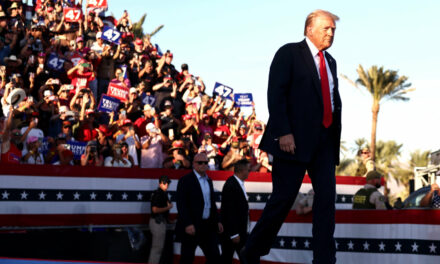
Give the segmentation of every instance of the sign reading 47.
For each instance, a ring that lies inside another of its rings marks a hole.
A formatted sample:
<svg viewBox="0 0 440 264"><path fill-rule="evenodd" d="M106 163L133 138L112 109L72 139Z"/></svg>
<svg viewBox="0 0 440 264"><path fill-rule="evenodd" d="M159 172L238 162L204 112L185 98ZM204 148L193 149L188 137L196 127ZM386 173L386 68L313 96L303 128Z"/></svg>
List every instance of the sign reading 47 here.
<svg viewBox="0 0 440 264"><path fill-rule="evenodd" d="M94 8L107 8L107 0L88 0L88 4L87 7Z"/></svg>
<svg viewBox="0 0 440 264"><path fill-rule="evenodd" d="M233 88L227 86L220 83L216 82L213 90L213 94L217 94L223 98L226 99L231 99L232 101Z"/></svg>
<svg viewBox="0 0 440 264"><path fill-rule="evenodd" d="M114 28L108 26L104 26L103 30L102 39L103 39L116 44L119 44L121 36L121 33Z"/></svg>
<svg viewBox="0 0 440 264"><path fill-rule="evenodd" d="M79 22L82 17L82 13L81 9L77 8L75 8L65 7L63 11L64 18L65 22Z"/></svg>

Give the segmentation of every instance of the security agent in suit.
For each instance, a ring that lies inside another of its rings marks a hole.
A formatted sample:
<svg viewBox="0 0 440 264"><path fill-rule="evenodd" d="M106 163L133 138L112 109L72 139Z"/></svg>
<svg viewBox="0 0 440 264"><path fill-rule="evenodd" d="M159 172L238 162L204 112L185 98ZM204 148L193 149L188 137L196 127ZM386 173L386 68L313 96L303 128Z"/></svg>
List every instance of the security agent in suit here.
<svg viewBox="0 0 440 264"><path fill-rule="evenodd" d="M315 197L313 204L313 226L312 233L313 263L336 263L334 234L335 224L335 167L339 162L339 155L341 124L341 100L339 96L336 63L326 50L332 45L338 17L326 11L316 10L307 17L304 32L306 38L303 42L286 44L277 51L270 68L268 94L269 120L259 148L274 156L272 173L273 191L258 222L253 229L241 254L245 263L259 263L260 256L268 254L282 224L290 210L301 185L306 170L312 181ZM319 64L325 60L325 68ZM328 87L326 92L322 87ZM324 101L325 97L331 101ZM321 60L321 56L326 58Z"/></svg>
<svg viewBox="0 0 440 264"><path fill-rule="evenodd" d="M250 163L245 159L237 161L234 165L234 175L228 178L224 185L222 190L221 217L221 221L224 227L224 231L222 239L222 263L232 263L233 255L235 251L238 254L246 241L248 235L249 219L249 212L248 197L245 190L244 182L248 177L250 169Z"/></svg>
<svg viewBox="0 0 440 264"><path fill-rule="evenodd" d="M206 172L208 169L208 156L204 153L198 153L193 160L193 171L179 179L177 187L177 195L176 199L178 214L178 218L176 226L176 235L181 241L181 250L180 263L193 263L196 247L199 246L202 250L206 259L206 263L220 263L220 254L218 244L218 233L223 233L223 225L220 223L214 197L214 190L212 180L207 176Z"/></svg>

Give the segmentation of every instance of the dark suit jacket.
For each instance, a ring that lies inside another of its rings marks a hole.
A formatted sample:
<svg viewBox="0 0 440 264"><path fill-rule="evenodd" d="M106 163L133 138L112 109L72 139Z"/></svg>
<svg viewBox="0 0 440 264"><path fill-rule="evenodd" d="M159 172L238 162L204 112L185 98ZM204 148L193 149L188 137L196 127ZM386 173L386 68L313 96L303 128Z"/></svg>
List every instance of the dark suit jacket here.
<svg viewBox="0 0 440 264"><path fill-rule="evenodd" d="M323 104L320 79L310 50L305 40L301 41L303 42L286 44L277 51L271 65L270 70L268 88L268 97L269 119L266 130L262 138L260 145L261 149L277 157L292 160L307 162L311 160L313 154L316 150L322 126L323 114ZM333 98L334 102L333 121L331 128L335 146L334 150L337 164L339 163L339 156L341 125L341 113L342 105L338 89L338 83L336 66L336 62L329 53L325 52L327 61L333 77L334 83ZM281 136L286 135L291 133L294 135L295 145L296 143L295 155L281 151L277 139Z"/></svg>
<svg viewBox="0 0 440 264"><path fill-rule="evenodd" d="M220 216L224 229L225 235L229 238L233 235L238 234L242 237L246 236L247 231L249 210L248 202L239 183L235 177L231 175L227 180L224 185L222 191L222 195L221 212Z"/></svg>
<svg viewBox="0 0 440 264"><path fill-rule="evenodd" d="M204 200L202 190L196 175L193 171L179 179L177 187L177 195L176 199L178 214L178 219L176 225L176 233L184 234L186 226L194 225L197 233L200 228L203 219L202 219L204 207ZM210 187L211 205L210 216L208 220L212 225L212 230L216 232L218 229L218 225L219 219L214 197L214 190L212 180L208 178L208 182Z"/></svg>

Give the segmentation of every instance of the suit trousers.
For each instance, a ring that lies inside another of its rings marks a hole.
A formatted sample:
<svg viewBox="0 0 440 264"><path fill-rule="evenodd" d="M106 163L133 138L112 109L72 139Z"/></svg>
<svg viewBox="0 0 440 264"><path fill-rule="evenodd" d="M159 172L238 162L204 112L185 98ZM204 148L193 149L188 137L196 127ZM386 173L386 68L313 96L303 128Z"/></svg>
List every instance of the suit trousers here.
<svg viewBox="0 0 440 264"><path fill-rule="evenodd" d="M232 242L231 238L224 235L222 238L222 256L221 256L223 264L231 264L233 261L233 256L235 251L239 257L240 258L240 251L245 244L248 235L247 234L245 235L241 235L240 238L240 242L236 244ZM244 262L240 259L240 264Z"/></svg>
<svg viewBox="0 0 440 264"><path fill-rule="evenodd" d="M206 264L216 264L220 263L220 254L218 240L217 227L213 225L210 221L203 220L199 228L196 227L196 234L193 236L186 234L188 233L183 234L181 244L181 249L180 264L190 264L194 263L195 251L198 245L201 249L206 259Z"/></svg>
<svg viewBox="0 0 440 264"><path fill-rule="evenodd" d="M149 225L150 231L152 234L152 241L150 253L148 263L153 264L159 263L161 258L162 252L165 244L166 236L166 222L157 223L155 219L151 218L150 217Z"/></svg>
<svg viewBox="0 0 440 264"><path fill-rule="evenodd" d="M273 191L266 205L260 218L251 233L246 244L246 251L250 253L255 252L261 256L269 253L271 247L275 241L280 228L291 209L302 183L306 170L311 178L313 188L315 193L313 205L313 227L312 232L313 238L311 246L313 249L313 263L336 263L335 252L336 254L334 237L333 237L335 226L335 199L336 191L335 168L335 142L332 126L328 128L322 127L318 146L310 162L305 163L274 157L272 175Z"/></svg>

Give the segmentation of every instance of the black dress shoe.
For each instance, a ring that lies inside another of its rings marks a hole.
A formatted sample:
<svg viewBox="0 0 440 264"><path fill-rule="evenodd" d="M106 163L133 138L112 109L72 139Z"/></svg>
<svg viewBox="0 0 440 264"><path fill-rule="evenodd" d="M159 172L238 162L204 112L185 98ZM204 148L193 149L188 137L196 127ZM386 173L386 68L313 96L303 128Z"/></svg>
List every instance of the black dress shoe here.
<svg viewBox="0 0 440 264"><path fill-rule="evenodd" d="M239 255L240 261L241 264L260 264L260 260L259 256L253 255L248 252L244 246L240 251Z"/></svg>

